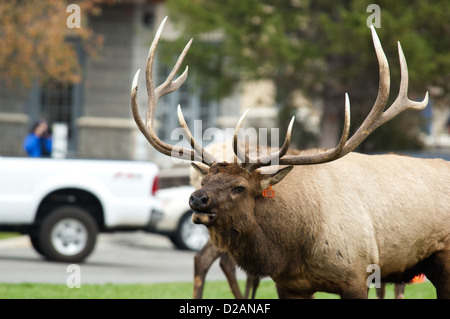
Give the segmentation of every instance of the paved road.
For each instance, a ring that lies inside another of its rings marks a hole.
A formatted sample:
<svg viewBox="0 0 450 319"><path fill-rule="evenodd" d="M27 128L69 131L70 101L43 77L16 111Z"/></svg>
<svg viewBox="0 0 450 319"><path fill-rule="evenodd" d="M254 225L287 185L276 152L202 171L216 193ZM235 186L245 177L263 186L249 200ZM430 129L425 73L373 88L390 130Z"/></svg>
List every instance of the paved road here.
<svg viewBox="0 0 450 319"><path fill-rule="evenodd" d="M166 237L142 232L132 232L130 233L123 233L101 234L98 239L96 248L83 264L79 264L82 283L153 283L157 282L192 281L193 277L193 260L194 252L177 250ZM16 283L25 282L56 283L65 284L71 273L67 271L68 264L52 262L47 261L34 251L26 235L16 238L0 240L0 283ZM207 280L226 280L216 260L207 276ZM246 278L242 272L238 272L238 278Z"/></svg>

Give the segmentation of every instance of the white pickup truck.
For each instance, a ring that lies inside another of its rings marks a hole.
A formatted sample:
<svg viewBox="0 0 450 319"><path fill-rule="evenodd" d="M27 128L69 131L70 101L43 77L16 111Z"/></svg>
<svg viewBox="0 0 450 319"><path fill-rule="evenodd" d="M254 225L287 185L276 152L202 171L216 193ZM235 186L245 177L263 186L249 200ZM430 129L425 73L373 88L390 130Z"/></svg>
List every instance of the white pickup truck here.
<svg viewBox="0 0 450 319"><path fill-rule="evenodd" d="M80 262L94 250L97 233L120 229L136 230L148 228L153 209L157 209L157 199L153 196L157 190L159 168L154 163L126 161L91 160L23 158L0 157L0 231L18 231L29 235L33 246L38 252L53 261Z"/></svg>

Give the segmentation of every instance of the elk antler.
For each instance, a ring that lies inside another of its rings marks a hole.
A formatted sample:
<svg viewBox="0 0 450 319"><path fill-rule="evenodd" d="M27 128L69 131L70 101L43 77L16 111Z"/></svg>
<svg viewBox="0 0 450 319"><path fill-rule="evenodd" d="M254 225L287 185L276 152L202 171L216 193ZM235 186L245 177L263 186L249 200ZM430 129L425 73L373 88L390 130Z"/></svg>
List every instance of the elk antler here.
<svg viewBox="0 0 450 319"><path fill-rule="evenodd" d="M295 117L292 117L288 127L286 137L281 149L280 150L269 155L263 157L259 157L256 159L251 159L247 153L247 152L242 150L238 145L238 136L240 129L247 114L249 111L248 109L241 117L238 122L235 128L233 139L233 148L234 152L238 158L240 160L244 163L253 163L257 164L264 163L269 163L276 158L280 158L284 156L288 150L290 142L292 128L294 123Z"/></svg>
<svg viewBox="0 0 450 319"><path fill-rule="evenodd" d="M352 151L360 144L377 128L390 120L403 111L409 108L419 110L425 108L428 103L428 91L423 101L419 102L412 101L407 97L408 85L408 70L405 58L400 44L398 41L398 48L401 71L401 79L399 93L393 104L385 111L384 110L389 96L390 84L390 74L388 62L376 32L372 25L371 30L373 42L379 65L380 80L377 97L373 106L369 114L354 135L348 140L350 124L350 105L347 92L345 96L345 119L343 132L340 140L337 146L333 149L318 154L310 155L285 155L290 140L292 120L287 132L285 141L280 151L274 153L264 157L259 157L255 159L251 159L246 152L239 148L237 141L238 134L247 112L240 119L235 129L233 143L233 148L236 156L248 165L249 170L253 170L259 167L270 165L272 160L278 157L280 165L302 165L323 163L335 160L347 154Z"/></svg>
<svg viewBox="0 0 450 319"><path fill-rule="evenodd" d="M181 147L170 145L160 140L155 132L154 123L154 119L157 103L159 98L176 90L183 84L188 75L188 66L184 71L177 79L174 79L187 53L192 42L192 38L187 44L178 59L175 65L165 81L155 89L152 77L153 71L153 65L156 49L163 29L167 19L165 16L159 27L149 50L146 67L146 82L148 98L148 104L145 123L143 122L139 113L137 101L137 83L140 71L139 69L134 76L131 91L131 105L132 113L136 123L140 130L154 148L160 152L166 155L184 159L202 162L210 166L216 159L197 144L188 128L181 111L180 105L178 108L178 117L180 124L183 128L185 133L189 139L193 150Z"/></svg>

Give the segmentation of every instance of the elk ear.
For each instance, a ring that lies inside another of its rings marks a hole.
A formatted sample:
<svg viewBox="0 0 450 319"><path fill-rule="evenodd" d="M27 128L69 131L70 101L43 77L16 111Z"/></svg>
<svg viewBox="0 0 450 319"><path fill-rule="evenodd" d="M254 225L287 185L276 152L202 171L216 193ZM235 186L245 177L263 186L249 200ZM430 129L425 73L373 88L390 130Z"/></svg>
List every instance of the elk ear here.
<svg viewBox="0 0 450 319"><path fill-rule="evenodd" d="M192 167L203 177L208 174L209 170L209 166L206 165L202 163L196 163L198 164L192 163L191 162Z"/></svg>
<svg viewBox="0 0 450 319"><path fill-rule="evenodd" d="M293 166L289 166L283 168L272 174L261 174L261 185L262 189L265 189L269 187L269 185L274 185L281 181L293 168Z"/></svg>

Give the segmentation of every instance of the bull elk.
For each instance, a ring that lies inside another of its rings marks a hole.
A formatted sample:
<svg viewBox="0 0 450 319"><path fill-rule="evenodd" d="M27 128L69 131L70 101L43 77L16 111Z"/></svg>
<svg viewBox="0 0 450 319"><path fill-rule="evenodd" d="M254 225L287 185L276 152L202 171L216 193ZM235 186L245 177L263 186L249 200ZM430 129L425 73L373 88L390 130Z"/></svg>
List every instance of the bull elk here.
<svg viewBox="0 0 450 319"><path fill-rule="evenodd" d="M209 240L202 249L195 254L194 259L194 286L193 297L196 299L202 299L206 275L215 260L220 259L220 266L228 281L231 290L234 296L239 299L251 297L254 300L256 291L260 281L260 277L248 274L246 283L245 294L241 294L236 276L236 265L228 253L219 251ZM213 154L215 158L224 161L232 162L236 160L235 154L228 146L228 142L210 144L205 150ZM191 168L190 173L190 183L196 190L201 188L201 177L195 169ZM396 284L394 287L394 295L395 299L404 299L405 284ZM261 149L259 145L251 144L247 146L250 152L271 152L270 148ZM381 284L380 288L376 288L376 293L377 299L385 299L385 284ZM295 154L300 151L290 149L286 154Z"/></svg>
<svg viewBox="0 0 450 319"><path fill-rule="evenodd" d="M399 94L391 106L386 109L390 86L389 65L375 30L371 27L372 38L379 66L380 79L377 98L370 112L353 136L349 139L350 107L348 95L345 96L345 117L343 133L337 146L328 150L317 149L305 151L295 155L287 155L293 122L289 126L285 140L280 150L265 156L252 157L238 145L238 137L246 112L239 120L234 132L233 150L240 161L231 163L218 161L195 141L178 106L178 118L192 148L170 145L160 140L155 133L154 116L157 102L160 97L179 88L187 77L188 68L174 81L175 76L192 42L189 41L165 82L155 89L152 78L153 62L157 45L164 25L165 19L157 31L149 52L146 69L146 79L148 98L148 107L145 124L139 115L137 103L137 82L139 71L135 75L131 91L131 105L133 116L140 130L155 149L164 154L193 161L192 166L203 176L202 187L191 194L189 203L193 211L192 220L207 227L213 244L221 251L228 252L243 270L257 276L269 276L275 281L279 297L296 298L309 298L317 291L339 294L343 298L367 298L368 265L379 265L381 282L406 283L422 271L436 288L437 298L450 298L450 163L439 159L422 159L393 155L363 155L352 151L375 129L408 108L418 110L422 109L428 104L428 93L420 103L407 99L408 72L405 58L399 43L398 48L401 71ZM262 196L262 191L272 185L276 195L273 199ZM270 167L275 159L281 167Z"/></svg>

